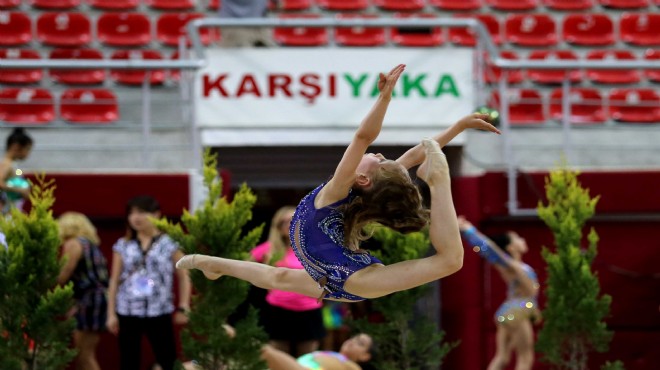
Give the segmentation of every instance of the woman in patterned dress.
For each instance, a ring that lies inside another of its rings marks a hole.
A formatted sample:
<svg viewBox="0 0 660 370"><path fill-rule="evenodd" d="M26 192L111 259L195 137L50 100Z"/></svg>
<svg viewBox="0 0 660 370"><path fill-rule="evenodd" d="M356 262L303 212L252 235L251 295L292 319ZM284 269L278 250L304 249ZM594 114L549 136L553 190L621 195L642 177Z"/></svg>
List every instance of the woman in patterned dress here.
<svg viewBox="0 0 660 370"><path fill-rule="evenodd" d="M127 235L117 241L113 247L113 261L108 292L107 328L112 333L118 336L121 370L136 370L140 369L142 335L146 334L158 363L165 370L172 370L176 359L176 352L172 316L174 311L174 322L179 325L187 322L186 313L189 309L191 286L187 271L176 270L179 290L178 305L174 306L173 287L174 263L180 259L183 255L178 246L168 235L160 232L149 219L160 217L160 206L156 200L149 196L139 196L130 200L126 205L127 221Z"/></svg>

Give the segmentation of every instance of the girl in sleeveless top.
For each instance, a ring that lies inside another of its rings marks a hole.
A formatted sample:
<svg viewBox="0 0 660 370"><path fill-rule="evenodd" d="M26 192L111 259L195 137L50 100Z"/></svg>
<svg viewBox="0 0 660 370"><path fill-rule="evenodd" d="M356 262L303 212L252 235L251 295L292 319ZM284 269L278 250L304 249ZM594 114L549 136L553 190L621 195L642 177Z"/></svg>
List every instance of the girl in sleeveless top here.
<svg viewBox="0 0 660 370"><path fill-rule="evenodd" d="M202 270L207 277L214 280L224 274L239 278L266 289L288 290L313 297L343 301L355 301L379 297L425 284L456 272L462 267L463 251L451 194L448 163L440 148L465 129L474 128L499 133L497 129L485 121L487 115L473 114L463 118L433 139L427 139L409 150L396 160L388 160L380 154L366 153L368 148L377 138L396 83L404 70L405 65L398 65L387 74L380 74L378 85L380 94L371 110L362 122L338 165L332 178L308 194L298 205L290 230L293 249L305 270L278 268L251 262L233 260L201 255L187 255L176 264L178 268ZM361 248L359 243L369 237L364 230L364 226L375 222L404 233L418 231L430 224L429 233L436 254L425 258L405 261L386 266ZM420 193L407 170L418 165L417 176L429 185L431 200L430 210L423 207Z"/></svg>
<svg viewBox="0 0 660 370"><path fill-rule="evenodd" d="M494 319L497 327L496 340L496 353L487 370L497 370L505 368L509 362L512 352L516 351L516 370L528 370L532 369L534 358L534 336L532 322L540 321L540 312L538 308L537 299L539 287L537 276L533 269L522 261L522 255L526 253L528 249L525 240L516 233L511 231L505 234L487 237L482 234L469 222L464 217L459 217L459 227L463 236L479 255L486 260L496 268L507 285L507 298L496 311Z"/></svg>
<svg viewBox="0 0 660 370"><path fill-rule="evenodd" d="M18 160L24 160L30 155L33 144L32 138L27 134L23 128L15 128L7 138L5 154L0 162L0 213L7 214L12 207L16 207L20 209L25 199L29 198L30 191L26 181L20 177L20 173L14 167L14 162ZM13 180L22 180L18 186L19 182L13 183L12 178L17 178Z"/></svg>
<svg viewBox="0 0 660 370"><path fill-rule="evenodd" d="M100 368L95 356L95 351L100 339L100 334L105 328L107 304L105 295L108 284L108 272L106 260L99 248L100 241L95 228L88 218L82 214L74 212L68 212L61 215L58 219L59 232L63 245L63 256L65 262L58 277L58 284L65 284L69 281L73 282L74 296L76 301L75 314L77 325L74 335L74 344L78 350L77 369L99 370Z"/></svg>

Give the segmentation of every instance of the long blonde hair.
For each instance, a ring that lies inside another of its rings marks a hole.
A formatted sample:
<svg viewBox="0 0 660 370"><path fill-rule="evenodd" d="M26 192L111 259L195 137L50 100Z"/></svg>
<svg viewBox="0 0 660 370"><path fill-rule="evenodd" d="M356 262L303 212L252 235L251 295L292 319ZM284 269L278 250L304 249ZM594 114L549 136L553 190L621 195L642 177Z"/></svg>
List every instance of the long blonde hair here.
<svg viewBox="0 0 660 370"><path fill-rule="evenodd" d="M338 207L344 218L344 243L347 248L353 251L359 251L361 242L372 236L364 227L375 222L404 234L422 230L428 223L430 211L424 208L419 190L406 174L397 168L381 167L372 178L373 184L370 189L364 190L353 188L353 193L357 195L349 202Z"/></svg>
<svg viewBox="0 0 660 370"><path fill-rule="evenodd" d="M83 214L76 212L65 212L59 217L57 221L59 229L59 237L63 242L69 239L74 238L82 237L88 240L93 244L98 245L100 244L100 239L97 233L97 230L88 218Z"/></svg>
<svg viewBox="0 0 660 370"><path fill-rule="evenodd" d="M270 245L269 250L265 255L264 262L272 265L283 258L286 254L287 250L291 245L291 243L288 231L284 234L281 233L281 229L286 218L295 211L295 207L291 206L283 206L276 211L271 221L268 237L268 241Z"/></svg>

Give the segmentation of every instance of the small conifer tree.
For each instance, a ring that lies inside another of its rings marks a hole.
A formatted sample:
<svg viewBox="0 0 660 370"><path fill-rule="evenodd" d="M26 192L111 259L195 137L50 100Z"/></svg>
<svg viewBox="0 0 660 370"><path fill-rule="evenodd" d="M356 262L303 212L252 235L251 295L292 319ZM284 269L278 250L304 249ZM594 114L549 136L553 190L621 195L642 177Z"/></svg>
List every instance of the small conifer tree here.
<svg viewBox="0 0 660 370"><path fill-rule="evenodd" d="M554 234L555 252L544 246L542 254L547 264L547 281L545 285L545 293L547 301L543 314L545 323L538 336L537 348L543 355L542 359L559 369L586 370L589 353L593 351L603 352L608 349L612 334L607 328L603 320L609 313L611 297L607 295L601 295L598 278L591 268L594 259L597 253L598 236L592 227L587 237L589 248L582 248L583 229L587 220L593 216L599 197L591 198L589 190L582 187L577 178L578 172L563 168L551 172L545 182L548 203L545 207L539 202L538 214Z"/></svg>
<svg viewBox="0 0 660 370"><path fill-rule="evenodd" d="M0 230L5 234L8 248L0 247L0 369L9 370L40 369L38 370L63 369L75 356L75 350L69 348L70 339L75 326L75 319L65 317L74 304L72 283L62 287L57 286L57 278L60 271L59 249L60 243L57 223L53 218L51 208L54 202L54 181L46 181L45 176L40 175L32 185L30 199L32 207L29 213L25 214L16 209L11 210L11 217L0 218Z"/></svg>
<svg viewBox="0 0 660 370"><path fill-rule="evenodd" d="M437 369L450 350L457 346L459 342L449 343L443 342L444 332L439 329L434 321L427 315L416 315L414 307L416 302L430 291L430 284L384 296L372 301L373 309L384 316L382 322L374 323L369 322L365 319L357 320L350 324L357 330L371 335L378 349L378 355L371 363L374 368L381 370L396 370L405 369L410 370ZM429 240L426 233L421 232L402 234L385 227L376 227L373 237L380 244L380 248L373 251L373 255L380 259L386 265L394 263L423 257L429 247Z"/></svg>
<svg viewBox="0 0 660 370"><path fill-rule="evenodd" d="M259 355L262 344L267 340L262 328L258 326L257 314L256 310L251 310L246 318L236 324L236 337L230 338L223 328L228 316L245 300L249 287L248 283L238 279L223 277L215 281L207 280L199 270L191 270L191 278L195 292L187 327L183 332L182 339L183 349L186 356L196 361L203 370L263 370L265 366ZM222 184L218 177L216 157L207 150L204 155L204 183L208 191L208 197L202 205L192 213L184 210L182 224L173 224L164 219L156 221L156 225L181 245L185 254L199 253L233 259L246 259L250 251L257 243L262 233L263 224L246 232L243 227L252 219L252 208L256 201L254 193L244 184L235 195L231 202L222 196Z"/></svg>

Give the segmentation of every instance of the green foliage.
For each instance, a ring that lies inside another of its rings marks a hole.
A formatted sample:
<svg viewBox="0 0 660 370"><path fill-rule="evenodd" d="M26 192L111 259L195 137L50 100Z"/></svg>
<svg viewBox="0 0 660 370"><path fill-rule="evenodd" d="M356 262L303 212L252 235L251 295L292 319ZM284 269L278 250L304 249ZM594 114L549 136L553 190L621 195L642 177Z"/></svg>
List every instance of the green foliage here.
<svg viewBox="0 0 660 370"><path fill-rule="evenodd" d="M228 317L246 299L249 285L240 279L224 278L214 281L207 280L199 270L192 270L190 275L196 294L193 298L192 310L189 316L189 323L183 334L183 349L187 357L195 359L203 369L250 370L262 370L265 366L259 357L260 346L267 340L266 335L258 325L256 312L251 312L248 317L236 325L236 337L231 340L222 328ZM263 224L244 233L244 227L252 217L252 208L256 201L256 195L245 185L241 186L231 202L222 196L222 185L218 177L216 158L207 150L204 155L204 183L208 191L208 199L193 213L184 210L182 224L173 224L164 219L154 222L157 226L179 243L186 254L197 253L233 259L245 259L259 240L263 229Z"/></svg>
<svg viewBox="0 0 660 370"><path fill-rule="evenodd" d="M598 197L591 198L588 189L582 188L577 178L578 172L560 169L552 172L546 180L547 207L539 203L538 210L539 216L548 226L554 235L556 251L554 253L547 248L543 248L542 254L547 264L548 275L545 292L547 303L543 313L545 323L538 336L537 348L543 355L543 360L561 369L586 370L589 351L603 352L608 349L612 336L603 320L609 313L611 297L607 295L600 295L600 286L596 274L590 269L597 252L598 236L593 228L588 232L588 249L581 248L584 226L587 220L593 216Z"/></svg>
<svg viewBox="0 0 660 370"><path fill-rule="evenodd" d="M53 193L55 189L53 181L46 181L43 175L37 176L36 183L32 184L30 200L33 206L27 215L14 208L11 212L11 217L0 218L0 230L6 235L8 250L0 246L0 368L4 370L36 369L45 370L63 369L75 356L75 351L68 348L75 322L73 318L66 318L66 314L73 307L73 292L71 284L61 287L56 285L61 265L58 254L60 243L57 224L53 218L51 208L55 200ZM34 343L34 351L29 348L30 338Z"/></svg>
<svg viewBox="0 0 660 370"><path fill-rule="evenodd" d="M378 349L378 355L372 362L374 367L380 370L396 370L405 369L409 370L432 369L437 368L450 350L458 345L458 342L450 343L443 343L444 332L439 330L433 321L427 316L415 316L414 305L420 298L429 292L430 286L425 285L415 288L395 293L372 301L374 309L383 315L383 323L371 323L363 319L354 321L352 325L358 330L369 334L373 337ZM372 253L386 265L406 260L422 258L429 248L429 241L426 233L419 232L405 235L384 227L377 227L374 233L374 238L381 243L381 248Z"/></svg>
<svg viewBox="0 0 660 370"><path fill-rule="evenodd" d="M617 361L613 362L607 361L602 367L601 365L601 370L625 370L625 368L622 362L621 361Z"/></svg>

